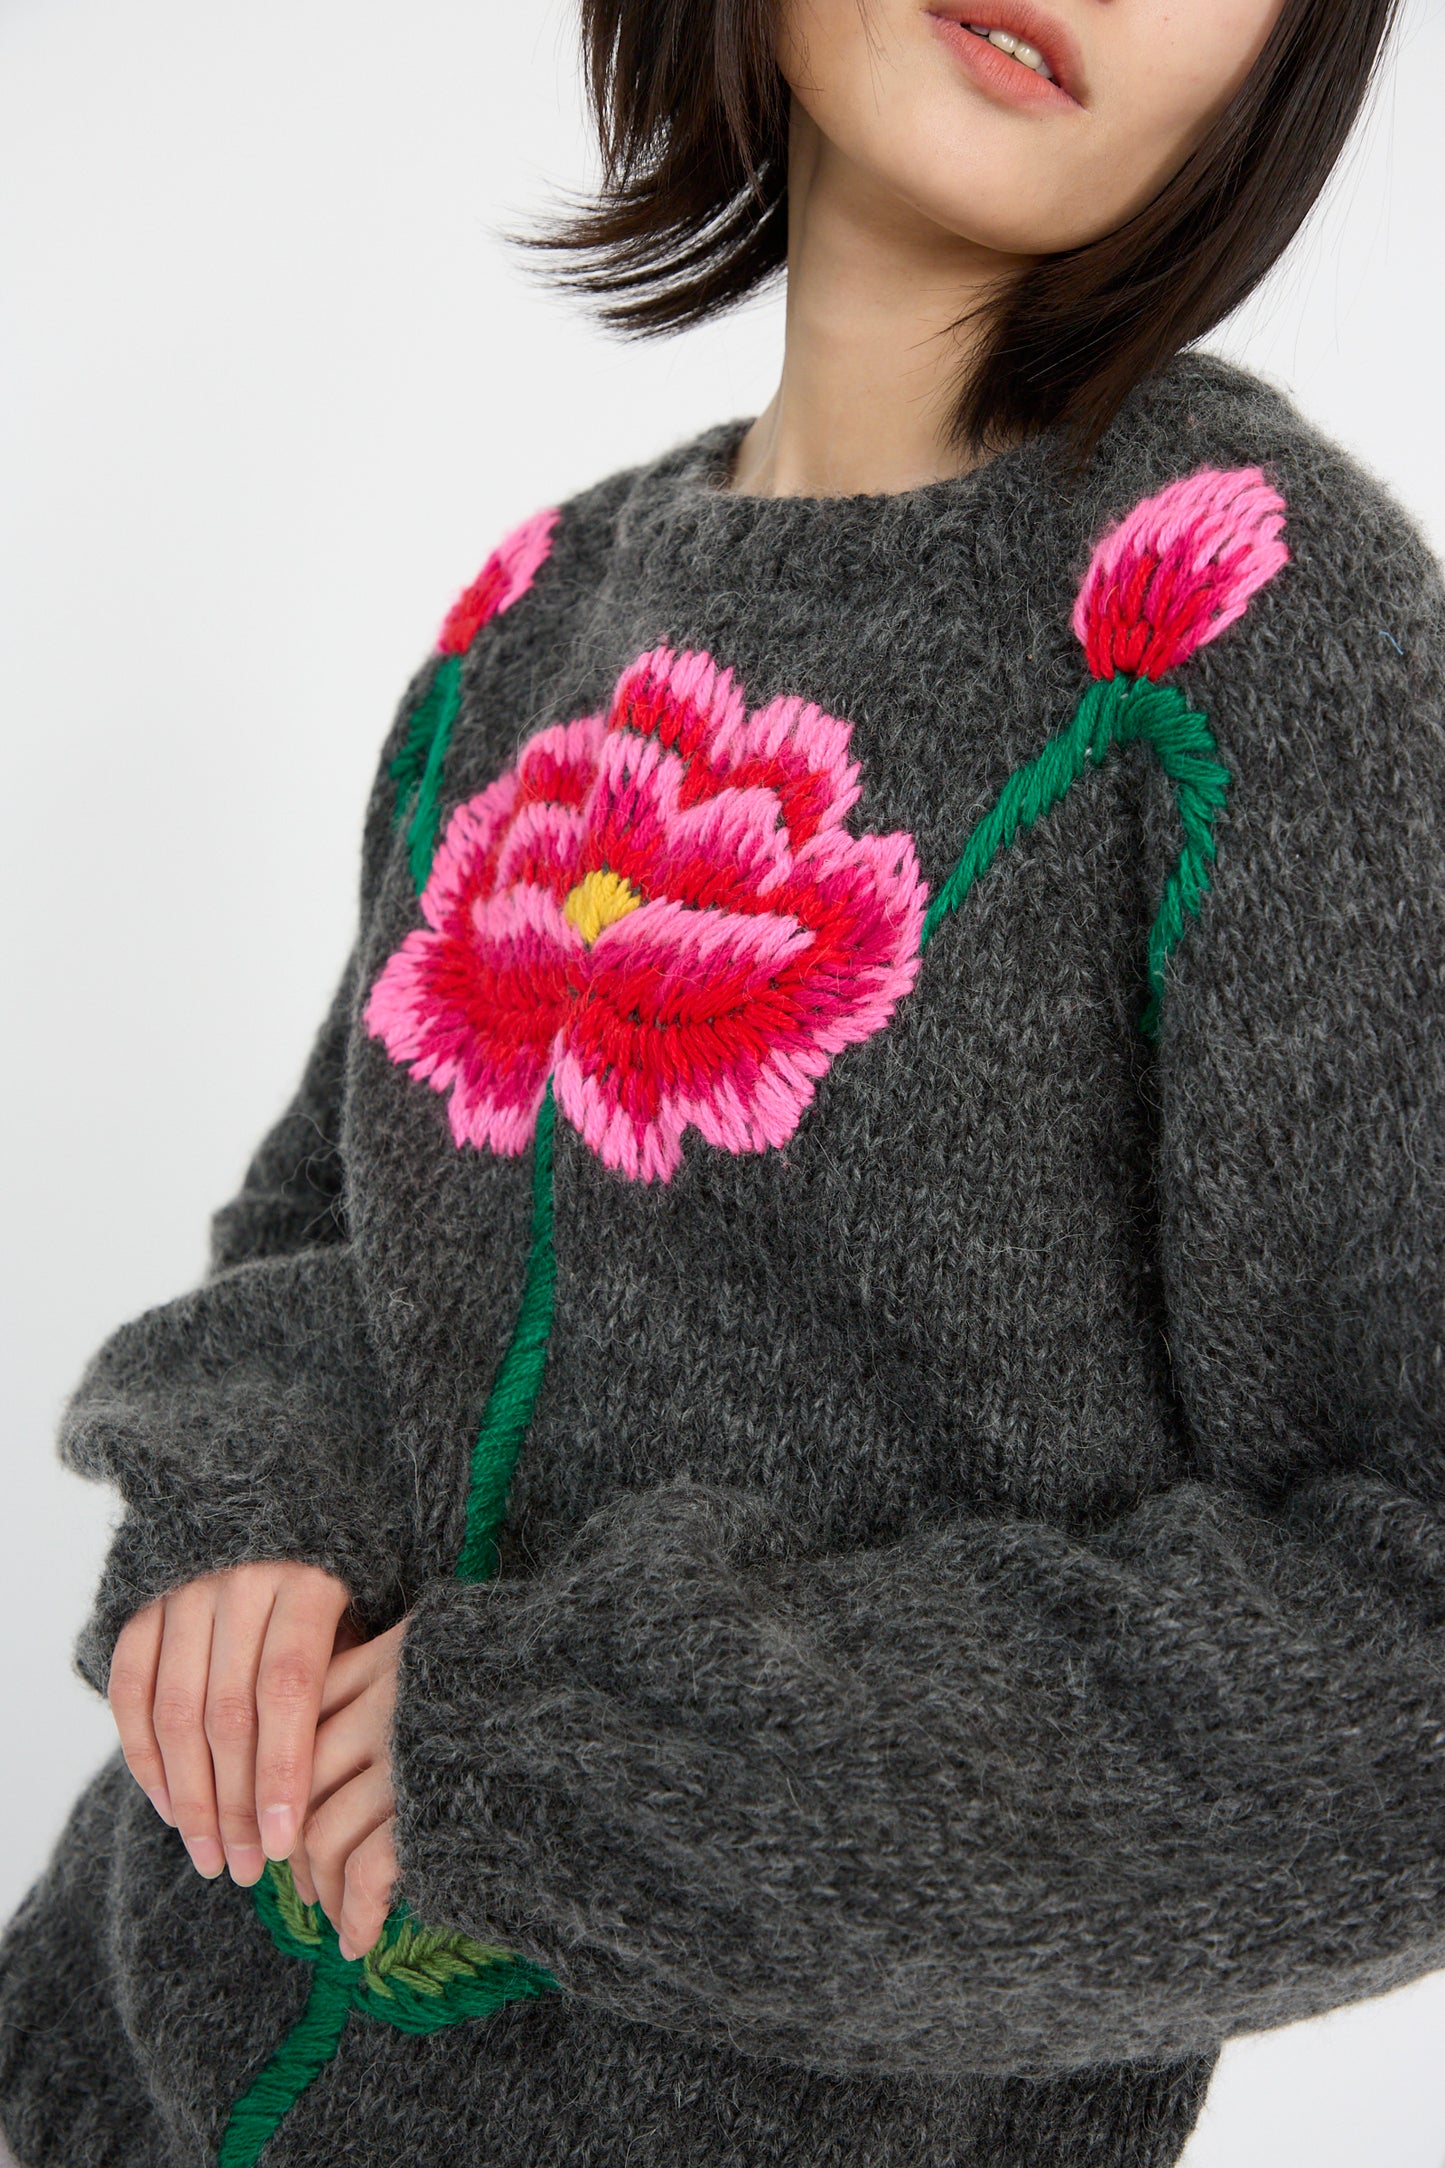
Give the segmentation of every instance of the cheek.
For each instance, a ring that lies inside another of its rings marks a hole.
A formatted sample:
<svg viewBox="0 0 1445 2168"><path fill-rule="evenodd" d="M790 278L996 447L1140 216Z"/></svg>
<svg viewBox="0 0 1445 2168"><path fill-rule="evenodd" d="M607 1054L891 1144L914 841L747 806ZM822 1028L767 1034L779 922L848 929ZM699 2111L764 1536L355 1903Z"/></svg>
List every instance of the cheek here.
<svg viewBox="0 0 1445 2168"><path fill-rule="evenodd" d="M800 99L810 107L819 98L829 105L846 95L848 83L857 68L859 52L864 49L867 10L855 0L775 0L773 49L783 76Z"/></svg>
<svg viewBox="0 0 1445 2168"><path fill-rule="evenodd" d="M1036 122L1006 111L960 79L955 65L920 22L922 0L779 0L776 49L783 74L819 131L873 192L875 214L919 215L936 227L1005 254L1030 256L1082 246L1115 229L1150 201L1183 163L1250 72L1284 0L1115 0L1085 25L1092 99L1086 112Z"/></svg>
<svg viewBox="0 0 1445 2168"><path fill-rule="evenodd" d="M1073 238L1048 245L1071 246L1110 230L1143 208L1181 167L1248 78L1282 9L1283 0L1209 0L1209 6L1183 7L1174 4L1139 7L1115 54L1100 53L1091 129L1080 134L1064 189L1060 193L1059 231L1074 226ZM1066 210L1071 202L1088 205L1087 214Z"/></svg>

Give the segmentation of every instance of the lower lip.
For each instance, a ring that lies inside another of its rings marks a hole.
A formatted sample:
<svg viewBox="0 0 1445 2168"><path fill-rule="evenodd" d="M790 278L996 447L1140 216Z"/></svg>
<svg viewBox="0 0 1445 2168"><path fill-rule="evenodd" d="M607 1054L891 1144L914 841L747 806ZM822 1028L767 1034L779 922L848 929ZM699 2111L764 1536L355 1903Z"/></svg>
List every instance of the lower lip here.
<svg viewBox="0 0 1445 2168"><path fill-rule="evenodd" d="M1043 77L959 22L936 14L930 17L938 34L957 57L975 83L996 98L1021 110L1078 110L1078 104L1056 81Z"/></svg>

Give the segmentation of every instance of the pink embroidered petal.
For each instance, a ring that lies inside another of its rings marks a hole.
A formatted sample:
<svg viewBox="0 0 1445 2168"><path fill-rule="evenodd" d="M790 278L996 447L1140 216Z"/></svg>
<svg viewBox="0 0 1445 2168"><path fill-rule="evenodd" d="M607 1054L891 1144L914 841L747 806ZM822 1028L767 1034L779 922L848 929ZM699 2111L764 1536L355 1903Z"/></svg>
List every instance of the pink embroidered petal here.
<svg viewBox="0 0 1445 2168"><path fill-rule="evenodd" d="M584 872L582 861L587 835L583 813L563 805L534 801L521 806L502 841L496 859L495 887L503 891L517 884L543 888L562 901Z"/></svg>
<svg viewBox="0 0 1445 2168"><path fill-rule="evenodd" d="M553 530L560 516L560 508L547 508L531 516L508 534L487 559L476 579L455 601L445 619L437 643L441 653L459 655L465 652L480 629L494 616L511 607L532 584L551 550Z"/></svg>
<svg viewBox="0 0 1445 2168"><path fill-rule="evenodd" d="M669 1178L679 1159L681 1134L690 1122L706 1140L735 1152L786 1143L834 1054L879 1029L916 978L925 897L910 837L855 838L833 830L816 836L774 894L771 910L745 918L721 910L690 911L671 903L651 903L611 926L593 950L589 995L565 1025L556 1085L560 1105L605 1161L635 1176Z"/></svg>
<svg viewBox="0 0 1445 2168"><path fill-rule="evenodd" d="M438 932L452 924L472 893L489 892L494 882L496 864L515 813L518 790L517 772L510 769L475 797L456 807L433 857L430 873L420 899L420 908L429 925Z"/></svg>
<svg viewBox="0 0 1445 2168"><path fill-rule="evenodd" d="M538 800L581 809L595 777L600 752L606 733L606 717L591 715L564 724L548 726L534 733L525 743L519 755L516 770L519 786L519 802Z"/></svg>
<svg viewBox="0 0 1445 2168"><path fill-rule="evenodd" d="M725 769L728 783L735 788L764 780L777 795L795 850L820 828L837 827L862 794L859 765L847 755L852 726L795 696L783 696L721 734L712 758Z"/></svg>
<svg viewBox="0 0 1445 2168"><path fill-rule="evenodd" d="M780 981L780 991L795 998L808 1019L808 1036L831 1057L847 1045L867 1037L887 1022L901 996L912 988L920 964L919 945L927 895L911 837L905 833L855 838L843 831L823 831L809 842L773 898L774 908L794 916L814 933L814 945Z"/></svg>
<svg viewBox="0 0 1445 2168"><path fill-rule="evenodd" d="M454 1140L513 1154L529 1141L554 1054L557 1034L573 999L568 973L580 942L550 899L535 889L475 902L485 924L461 935L415 931L408 935L376 981L364 1013L365 1026L413 1076L450 1095L447 1112Z"/></svg>
<svg viewBox="0 0 1445 2168"><path fill-rule="evenodd" d="M1213 639L1242 614L1252 596L1289 561L1290 551L1278 538L1286 517L1285 501L1256 466L1227 470L1204 467L1139 503L1099 539L1075 602L1071 622L1095 677L1110 677L1121 671L1157 679Z"/></svg>
<svg viewBox="0 0 1445 2168"><path fill-rule="evenodd" d="M677 753L686 765L700 757L710 766L713 750L741 722L746 710L730 669L721 669L707 653L685 650L678 654L664 646L639 656L619 675L608 718L608 730L633 732L656 739L665 751Z"/></svg>
<svg viewBox="0 0 1445 2168"><path fill-rule="evenodd" d="M705 654L689 650L675 653L663 646L638 659L619 678L608 726L650 734L682 758L686 771L679 802L684 809L724 788L764 783L776 793L795 848L821 825L837 825L862 792L857 764L847 757L851 726L796 696L780 696L750 717L731 676Z"/></svg>
<svg viewBox="0 0 1445 2168"><path fill-rule="evenodd" d="M488 1144L506 1156L521 1151L532 1136L554 1049L549 1039L540 1046L514 1038L505 1044L488 1044L484 1019L479 1033L464 1001L451 1001L442 960L419 946L427 937L416 934L417 949L397 951L374 990L364 1018L371 1035L381 1039L391 1057L438 1093L450 1093L446 1113L455 1143Z"/></svg>

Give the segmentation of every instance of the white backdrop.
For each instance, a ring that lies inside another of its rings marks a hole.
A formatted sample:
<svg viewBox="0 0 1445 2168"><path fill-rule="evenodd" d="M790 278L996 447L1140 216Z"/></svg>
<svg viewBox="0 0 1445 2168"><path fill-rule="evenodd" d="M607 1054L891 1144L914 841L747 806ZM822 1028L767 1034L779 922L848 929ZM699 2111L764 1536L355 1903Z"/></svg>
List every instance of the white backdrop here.
<svg viewBox="0 0 1445 2168"><path fill-rule="evenodd" d="M108 1500L53 1464L57 1406L89 1351L121 1320L195 1282L207 1223L290 1090L348 944L363 799L393 706L453 594L517 518L724 416L756 414L774 388L782 341L778 297L755 302L727 323L653 347L601 335L574 304L546 293L497 236L594 172L575 66L573 0L247 0L0 0L0 713L5 733L4 1014L6 1557L0 1584L0 1725L9 1771L0 1802L0 1917L37 1871L74 1792L111 1745L106 1710L69 1672L69 1652L111 1524ZM1439 429L1445 0L1412 0L1389 84L1327 201L1262 295L1208 343L1270 374L1390 483L1445 552L1445 434ZM1438 2082L1445 1974L1386 1999L1228 2048L1187 2163L1195 2168L1443 2168L1445 2095Z"/></svg>

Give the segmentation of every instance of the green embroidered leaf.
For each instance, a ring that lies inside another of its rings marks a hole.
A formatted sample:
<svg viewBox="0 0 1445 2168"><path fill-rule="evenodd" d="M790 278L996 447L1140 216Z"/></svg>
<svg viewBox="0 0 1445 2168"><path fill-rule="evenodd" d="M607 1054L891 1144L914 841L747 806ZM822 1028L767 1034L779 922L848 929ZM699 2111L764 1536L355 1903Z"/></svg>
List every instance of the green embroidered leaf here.
<svg viewBox="0 0 1445 2168"><path fill-rule="evenodd" d="M304 1904L296 1889L288 1861L271 1861L254 1889L256 1907L283 1954L313 1958L321 1949L323 1931L323 1917L318 1906Z"/></svg>
<svg viewBox="0 0 1445 2168"><path fill-rule="evenodd" d="M399 825L422 779L439 727L446 721L454 692L457 673L454 658L444 658L432 674L410 717L406 741L389 765L388 774L396 786L393 820Z"/></svg>
<svg viewBox="0 0 1445 2168"><path fill-rule="evenodd" d="M512 1961L513 1952L477 1943L461 1933L423 1927L403 1913L392 1913L380 1939L363 1960L363 1981L368 1992L390 1998L398 1986L424 1996L441 1996L454 1982L475 1980L489 1968Z"/></svg>

